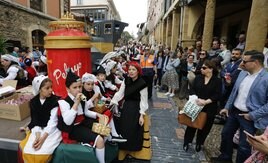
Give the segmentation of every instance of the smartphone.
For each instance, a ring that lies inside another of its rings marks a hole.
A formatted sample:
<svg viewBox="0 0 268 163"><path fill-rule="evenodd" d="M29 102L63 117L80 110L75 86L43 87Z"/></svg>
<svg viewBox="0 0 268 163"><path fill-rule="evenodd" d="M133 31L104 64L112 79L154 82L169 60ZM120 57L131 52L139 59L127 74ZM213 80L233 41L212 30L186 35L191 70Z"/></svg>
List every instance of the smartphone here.
<svg viewBox="0 0 268 163"><path fill-rule="evenodd" d="M244 130L243 132L248 136L248 138L252 139L259 142L260 141L253 136L253 135L248 132Z"/></svg>

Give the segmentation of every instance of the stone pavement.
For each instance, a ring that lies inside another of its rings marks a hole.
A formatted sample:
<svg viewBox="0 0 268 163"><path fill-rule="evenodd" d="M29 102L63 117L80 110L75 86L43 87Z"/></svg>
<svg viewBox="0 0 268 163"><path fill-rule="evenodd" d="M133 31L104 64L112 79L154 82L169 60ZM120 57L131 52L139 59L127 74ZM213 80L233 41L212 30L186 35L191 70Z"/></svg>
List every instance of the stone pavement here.
<svg viewBox="0 0 268 163"><path fill-rule="evenodd" d="M150 118L150 128L152 155L153 155L151 161L145 161L129 159L125 159L124 163L149 163L147 162L156 163L195 163L206 162L203 152L196 153L194 149L190 148L187 153L182 149L183 145L183 138L185 126L179 125L177 119L178 109L178 105L183 104L173 100L174 98L170 98L164 95L164 93L154 90L152 99L148 101L150 105L148 113Z"/></svg>
<svg viewBox="0 0 268 163"><path fill-rule="evenodd" d="M197 153L191 147L187 153L182 149L183 145L183 138L185 126L180 126L177 120L178 108L178 104L171 98L169 98L160 92L154 92L154 95L150 103L149 115L151 120L150 135L151 133L152 148L153 156L151 162L154 163L199 163L203 158L201 153L201 155Z"/></svg>

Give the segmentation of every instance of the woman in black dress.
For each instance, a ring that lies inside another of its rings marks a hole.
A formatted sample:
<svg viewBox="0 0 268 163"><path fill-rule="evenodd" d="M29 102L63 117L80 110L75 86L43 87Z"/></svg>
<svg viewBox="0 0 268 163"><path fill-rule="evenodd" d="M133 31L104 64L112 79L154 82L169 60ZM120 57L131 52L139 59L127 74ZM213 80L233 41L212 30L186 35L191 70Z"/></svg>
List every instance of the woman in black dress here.
<svg viewBox="0 0 268 163"><path fill-rule="evenodd" d="M129 155L137 159L150 160L151 158L150 137L149 135L148 118L145 113L148 108L148 97L147 86L145 82L141 77L142 72L141 68L137 62L129 62L128 75L122 83L120 88L118 92L116 93L111 101L112 104L118 105L118 101L120 101L124 97L124 101L119 122L119 131L122 136L127 139L127 142L119 144L119 155L118 159L122 160L128 155Z"/></svg>
<svg viewBox="0 0 268 163"><path fill-rule="evenodd" d="M204 106L202 110L202 112L206 112L207 114L207 120L205 125L203 129L201 130L198 129L197 134L195 151L196 150L198 153L201 149L201 147L204 143L212 127L216 113L217 113L217 103L220 98L221 92L221 80L217 76L218 71L214 62L212 61L207 60L207 62L206 60L201 68L201 73L202 75L197 76L194 81L193 85L190 91L191 96L192 95L197 95L198 99L197 100L197 105ZM185 132L183 150L187 151L189 147L189 143L192 143L194 137L197 129L191 127L187 127Z"/></svg>

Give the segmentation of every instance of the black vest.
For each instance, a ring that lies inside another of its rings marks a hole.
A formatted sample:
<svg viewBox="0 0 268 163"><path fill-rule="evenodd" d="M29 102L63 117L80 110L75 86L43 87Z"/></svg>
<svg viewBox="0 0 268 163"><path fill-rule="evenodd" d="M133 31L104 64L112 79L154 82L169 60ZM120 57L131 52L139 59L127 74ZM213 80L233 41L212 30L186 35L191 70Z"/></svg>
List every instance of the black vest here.
<svg viewBox="0 0 268 163"><path fill-rule="evenodd" d="M86 97L87 99L87 101L92 98L95 93L94 90L90 91L90 92L85 90L83 87L82 92Z"/></svg>
<svg viewBox="0 0 268 163"><path fill-rule="evenodd" d="M32 99L31 100L29 106L30 104L31 114L31 121L29 125L27 126L31 129L36 126L45 127L46 127L48 122L50 118L50 113L52 109L58 106L58 102L59 98L58 96L52 95L50 97L46 98L45 103L44 101L43 106L40 101L40 97L39 94Z"/></svg>
<svg viewBox="0 0 268 163"><path fill-rule="evenodd" d="M140 98L140 91L146 87L147 87L147 85L145 81L140 77L134 81L129 77L128 76L125 80L125 86L126 84L125 90L125 94L124 96L125 100L138 100L139 102Z"/></svg>
<svg viewBox="0 0 268 163"><path fill-rule="evenodd" d="M75 122L75 119L71 125L66 125L63 120L63 118L61 114L59 115L58 113L58 124L57 126L60 131L68 132L69 133L71 132ZM70 105L70 110L74 104L74 102L68 95L64 100ZM79 102L81 103L83 109L83 113L84 113L85 103L84 101Z"/></svg>

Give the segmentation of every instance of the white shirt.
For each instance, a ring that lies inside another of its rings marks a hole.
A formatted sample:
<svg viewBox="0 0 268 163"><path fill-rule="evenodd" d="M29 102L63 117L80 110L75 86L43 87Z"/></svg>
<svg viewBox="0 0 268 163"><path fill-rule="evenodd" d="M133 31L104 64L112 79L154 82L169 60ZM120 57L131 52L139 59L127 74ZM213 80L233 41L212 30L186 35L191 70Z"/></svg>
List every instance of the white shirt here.
<svg viewBox="0 0 268 163"><path fill-rule="evenodd" d="M19 70L18 68L14 66L10 66L7 71L8 76L4 78L0 79L0 84L3 84L3 81L6 80L14 80L16 77Z"/></svg>
<svg viewBox="0 0 268 163"><path fill-rule="evenodd" d="M141 98L140 103L140 112L139 110L140 114L141 114L145 115L145 111L147 110L149 106L148 105L148 94L147 87L146 87L140 91ZM120 101L124 96L125 89L126 85L125 87L125 82L123 81L118 92L117 91L111 101L111 103L118 105L118 101Z"/></svg>
<svg viewBox="0 0 268 163"><path fill-rule="evenodd" d="M60 100L58 101L61 112L63 119L64 123L67 125L71 125L75 119L76 117L76 115L80 115L85 114L85 116L95 119L97 116L96 112L91 111L88 109L94 106L91 100L88 100L85 105L84 112L83 114L83 109L81 103L78 105L78 109L76 110L73 109L71 105L64 100ZM75 97L69 93L68 92L68 95L71 99L75 99Z"/></svg>
<svg viewBox="0 0 268 163"><path fill-rule="evenodd" d="M247 97L249 93L249 91L254 81L260 72L261 72L262 68L260 71L254 74L249 74L244 78L239 87L238 94L235 100L234 105L237 108L242 111L247 112L248 112L248 110L246 106L246 103Z"/></svg>

